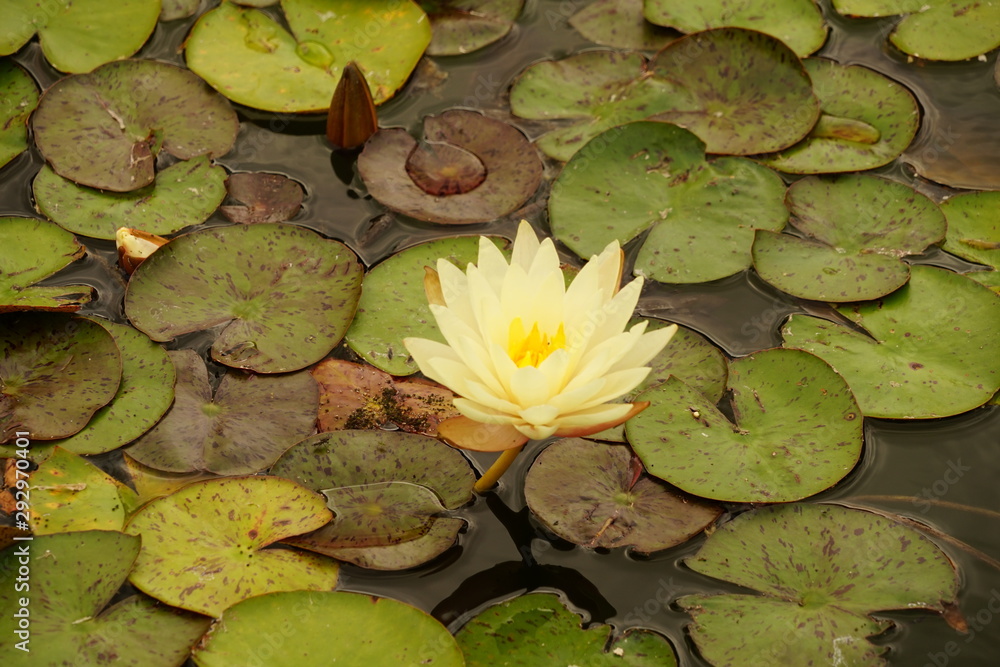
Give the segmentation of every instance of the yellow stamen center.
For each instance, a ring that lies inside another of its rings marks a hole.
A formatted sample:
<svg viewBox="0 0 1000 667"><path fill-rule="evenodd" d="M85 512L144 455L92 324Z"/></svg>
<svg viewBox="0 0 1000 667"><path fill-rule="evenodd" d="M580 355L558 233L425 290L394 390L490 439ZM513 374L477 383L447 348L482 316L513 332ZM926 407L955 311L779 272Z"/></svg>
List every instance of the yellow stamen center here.
<svg viewBox="0 0 1000 667"><path fill-rule="evenodd" d="M508 344L508 352L510 357L519 368L529 366L536 367L555 351L566 347L566 338L562 322L555 334L551 337L546 333L540 333L537 321L534 323L530 331L526 332L521 318L515 318L510 322Z"/></svg>

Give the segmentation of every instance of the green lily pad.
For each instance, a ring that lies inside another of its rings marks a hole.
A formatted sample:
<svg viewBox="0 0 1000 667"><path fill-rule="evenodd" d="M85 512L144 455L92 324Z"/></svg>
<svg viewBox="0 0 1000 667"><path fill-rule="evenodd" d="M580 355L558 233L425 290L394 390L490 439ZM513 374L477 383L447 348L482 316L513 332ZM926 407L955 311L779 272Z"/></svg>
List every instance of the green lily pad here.
<svg viewBox="0 0 1000 667"><path fill-rule="evenodd" d="M56 68L64 72L79 73L88 72L105 63L131 56L146 42L156 26L161 8L159 0L122 0L111 5L101 0L59 0L43 3L32 0L7 0L4 4L4 17L5 29L0 39L0 56L15 53L37 33L46 59Z"/></svg>
<svg viewBox="0 0 1000 667"><path fill-rule="evenodd" d="M71 437L55 442L61 447L75 453L88 455L107 452L131 442L153 427L170 407L174 397L175 370L164 349L130 326L114 323L97 318L92 318L112 335L122 356L122 377L117 391L111 402L98 410L83 429Z"/></svg>
<svg viewBox="0 0 1000 667"><path fill-rule="evenodd" d="M120 531L124 525L128 508L136 505L136 495L133 490L108 475L80 456L57 446L51 455L30 476L31 501L29 506L32 530L35 536L74 531L99 530Z"/></svg>
<svg viewBox="0 0 1000 667"><path fill-rule="evenodd" d="M889 293L903 285L909 278L909 265L901 259L907 255L917 254L944 238L946 223L944 214L932 200L905 185L868 175L855 174L831 178L808 177L794 183L787 191L786 202L793 217L793 226L805 235L801 237L758 230L752 250L754 265L761 278L793 296L820 301L842 302L874 299Z"/></svg>
<svg viewBox="0 0 1000 667"><path fill-rule="evenodd" d="M559 596L549 593L530 593L487 608L463 626L455 637L465 656L467 667L492 667L503 664L520 667L539 665L585 665L589 667L613 666L642 667L675 667L678 661L668 641L659 634L644 630L632 630L612 639L612 630L608 625L592 624L583 630L581 617L568 610Z"/></svg>
<svg viewBox="0 0 1000 667"><path fill-rule="evenodd" d="M713 401L674 377L638 397L653 404L626 424L627 438L649 473L699 497L736 502L789 502L820 493L846 476L858 461L862 447L862 421L859 407L844 379L818 357L796 350L772 349L730 362L728 382L736 423L732 423Z"/></svg>
<svg viewBox="0 0 1000 667"><path fill-rule="evenodd" d="M976 192L957 195L946 200L940 207L947 219L947 235L941 248L962 258L992 267L992 271L972 272L964 275L990 287L995 291L1000 291L1000 192Z"/></svg>
<svg viewBox="0 0 1000 667"><path fill-rule="evenodd" d="M303 665L335 664L378 666L427 665L431 667L463 667L465 663L455 640L443 625L425 612L399 601L355 593L295 591L269 594L246 600L226 610L219 624L193 652L194 662L200 667L230 667L237 664L253 665L262 660L270 667L299 667ZM262 643L261 637L275 637L278 645Z"/></svg>
<svg viewBox="0 0 1000 667"><path fill-rule="evenodd" d="M297 370L321 359L341 340L352 318L360 295L362 270L354 254L342 243L324 238L307 229L283 224L261 224L206 229L176 238L146 259L130 278L124 308L131 323L156 341L168 341L181 334L222 326L212 348L212 358L226 365L267 373Z"/></svg>
<svg viewBox="0 0 1000 667"><path fill-rule="evenodd" d="M581 439L564 439L552 443L535 459L525 478L524 491L528 506L537 518L556 535L571 542L589 547L612 547L631 546L641 552L652 552L681 544L700 532L721 514L721 508L680 495L642 472L642 468L626 446L587 442Z"/></svg>
<svg viewBox="0 0 1000 667"><path fill-rule="evenodd" d="M541 181L542 162L526 137L515 127L476 112L457 109L424 119L424 143L419 143L403 128L381 129L368 140L358 160L358 170L370 194L384 206L421 220L449 224L464 224L490 221L513 212L533 195Z"/></svg>
<svg viewBox="0 0 1000 667"><path fill-rule="evenodd" d="M133 191L153 183L156 157L160 150L185 160L201 155L222 156L233 147L239 125L236 115L226 100L209 89L191 72L171 64L149 60L127 60L108 63L88 74L68 76L55 83L43 95L32 118L36 145L56 173L82 185L119 192Z"/></svg>
<svg viewBox="0 0 1000 667"><path fill-rule="evenodd" d="M335 558L364 568L385 571L395 571L412 568L427 563L441 555L454 545L458 534L467 523L460 518L437 517L430 522L425 533L408 541L390 545L353 548L338 548L328 553ZM314 549L308 543L308 537L294 538L290 543L303 548ZM325 549L317 546L315 550L321 553L327 553Z"/></svg>
<svg viewBox="0 0 1000 667"><path fill-rule="evenodd" d="M4 58L0 63L0 167L4 166L28 147L27 119L37 105L39 97L38 88L30 74L14 62Z"/></svg>
<svg viewBox="0 0 1000 667"><path fill-rule="evenodd" d="M408 0L373 0L362 4L352 0L283 0L281 4L290 32L268 15L256 9L242 9L228 1L202 15L191 31L185 45L185 56L189 68L232 101L255 108L278 112L314 112L328 109L344 66L353 60L361 69L370 87L375 105L390 99L406 81L431 39L431 27L426 15L417 4Z"/></svg>
<svg viewBox="0 0 1000 667"><path fill-rule="evenodd" d="M839 312L867 331L868 335L828 321L802 315L793 315L782 329L785 347L804 349L824 358L848 381L865 416L908 419L934 418L958 414L982 405L1000 388L1000 340L995 333L1000 329L1000 301L991 291L962 276L936 267L912 265L909 283L881 300L838 307Z"/></svg>
<svg viewBox="0 0 1000 667"><path fill-rule="evenodd" d="M292 590L332 590L336 585L338 569L337 562L313 554L265 547L289 536L313 530L330 520L331 515L321 496L286 479L261 476L221 478L189 484L169 496L151 501L132 516L125 531L142 537L142 549L128 578L134 586L168 604L217 617L227 608L246 598L273 592Z"/></svg>
<svg viewBox="0 0 1000 667"><path fill-rule="evenodd" d="M426 534L433 520L433 516L445 510L434 492L425 486L411 483L393 481L334 488L322 490L328 500L327 505L335 514L333 522L320 530L322 545L330 549L386 546L403 543ZM305 541L317 540L319 536L315 534L291 539L291 543L302 546Z"/></svg>
<svg viewBox="0 0 1000 667"><path fill-rule="evenodd" d="M136 441L128 450L129 455L141 463L168 472L208 471L223 475L250 474L266 469L288 448L314 432L318 398L317 385L307 371L273 376L255 376L232 372L226 373L213 394L205 364L195 351L186 349L168 352L177 371L176 396L173 405L159 423Z"/></svg>
<svg viewBox="0 0 1000 667"><path fill-rule="evenodd" d="M805 57L820 48L826 40L827 29L818 6L811 0L717 0L707 3L686 3L682 0L645 0L643 4L645 19L657 25L671 27L686 33L691 33L714 28L737 27L759 31L779 39L791 48L799 57Z"/></svg>
<svg viewBox="0 0 1000 667"><path fill-rule="evenodd" d="M169 495L186 485L193 482L216 478L214 474L201 471L188 473L172 473L155 469L144 465L130 457L127 453L123 453L124 464L129 480L137 495L137 504L142 505L153 499Z"/></svg>
<svg viewBox="0 0 1000 667"><path fill-rule="evenodd" d="M0 433L5 433L15 427L29 432L33 440L48 440L67 437L81 430L98 409L109 403L115 396L122 374L122 359L114 339L104 328L92 321L47 313L27 313L0 317L0 400L11 403L12 412L0 419Z"/></svg>
<svg viewBox="0 0 1000 667"><path fill-rule="evenodd" d="M806 136L818 119L820 108L809 77L795 53L779 39L761 33L740 28L718 28L686 36L673 42L657 54L650 67L657 76L674 81L685 90L688 98L684 103L653 115L652 119L671 122L690 130L706 143L708 152L741 155L770 152L787 148Z"/></svg>
<svg viewBox="0 0 1000 667"><path fill-rule="evenodd" d="M666 29L646 20L643 13L643 0L598 0L585 6L569 19L569 24L587 39L595 43L620 49L631 49L651 51L657 51L679 36L676 30Z"/></svg>
<svg viewBox="0 0 1000 667"><path fill-rule="evenodd" d="M0 217L0 246L7 248L19 248L22 252L7 252L0 254L0 313L31 309L55 311L74 311L91 299L92 287L81 285L37 286L36 283L57 272L85 254L85 248L77 242L72 234L51 223L39 219L16 217Z"/></svg>
<svg viewBox="0 0 1000 667"><path fill-rule="evenodd" d="M417 0L419 4L428 15L433 29L432 39L427 49L427 54L433 56L461 55L480 49L501 39L507 35L524 6L524 0Z"/></svg>
<svg viewBox="0 0 1000 667"><path fill-rule="evenodd" d="M889 623L875 621L867 615L878 610L927 609L943 612L945 605L957 605L958 580L954 564L936 545L916 531L869 512L832 505L801 504L766 508L742 514L711 535L697 555L685 561L696 572L760 591L762 596L730 594L684 596L677 602L695 618L690 633L702 656L713 664L800 664L807 656L816 664L883 665L883 649L865 639L885 629Z"/></svg>
<svg viewBox="0 0 1000 667"><path fill-rule="evenodd" d="M902 51L913 56L931 60L957 61L975 57L988 52L1000 46L1000 5L993 2L967 2L960 0L833 0L833 7L842 15L856 17L872 17L904 15L889 36L890 41Z"/></svg>
<svg viewBox="0 0 1000 667"><path fill-rule="evenodd" d="M179 162L156 174L154 183L130 192L107 192L81 185L60 176L47 165L40 170L32 185L38 211L70 231L90 237L113 240L119 227L132 227L152 234L166 235L203 222L216 210L225 197L225 169L213 165L207 156L198 156L189 161Z"/></svg>
<svg viewBox="0 0 1000 667"><path fill-rule="evenodd" d="M346 344L367 362L384 371L396 376L413 374L419 369L402 344L403 338L413 336L444 342L437 325L429 311L423 284L424 267L436 267L440 257L463 269L469 263L476 263L478 256L478 236L442 239L417 245L395 254L373 267L364 277L362 293L355 318L345 336Z"/></svg>
<svg viewBox="0 0 1000 667"><path fill-rule="evenodd" d="M244 204L222 206L220 210L231 221L245 224L283 222L290 219L300 210L304 195L303 187L294 180L280 174L258 173L233 173L226 181L226 188L230 196Z"/></svg>
<svg viewBox="0 0 1000 667"><path fill-rule="evenodd" d="M802 141L778 153L756 158L763 163L787 173L829 173L871 169L887 164L901 155L913 139L920 124L920 111L916 100L906 87L879 73L858 65L844 66L826 59L810 58L802 62L812 80L814 92L819 99L822 113L815 127Z"/></svg>
<svg viewBox="0 0 1000 667"><path fill-rule="evenodd" d="M650 229L635 262L635 273L664 283L696 283L719 279L748 268L755 227L777 231L784 227L788 214L783 202L785 186L776 173L743 158L705 159L704 144L690 132L668 123L637 122L612 130L591 141L570 160L553 184L549 204L549 221L555 236L583 258L595 255L614 239L623 244Z"/></svg>
<svg viewBox="0 0 1000 667"><path fill-rule="evenodd" d="M5 639L5 664L10 666L103 665L125 665L137 667L171 667L181 664L189 654L190 648L208 628L210 619L165 607L140 596L129 597L111 606L107 606L124 582L140 548L138 537L108 531L87 531L36 537L32 542L18 542L0 554L0 607L9 613L25 607L30 614L30 641L24 645L31 653L10 649L21 640L11 633ZM28 594L15 585L19 566L24 565L22 549L30 551L30 606L21 607L18 601Z"/></svg>

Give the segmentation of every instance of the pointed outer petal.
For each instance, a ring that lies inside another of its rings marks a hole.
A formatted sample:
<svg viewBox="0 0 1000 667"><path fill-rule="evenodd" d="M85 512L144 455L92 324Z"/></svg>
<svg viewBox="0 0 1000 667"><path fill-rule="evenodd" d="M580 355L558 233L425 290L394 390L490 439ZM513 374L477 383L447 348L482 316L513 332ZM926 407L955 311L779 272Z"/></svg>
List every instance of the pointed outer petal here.
<svg viewBox="0 0 1000 667"><path fill-rule="evenodd" d="M510 413L495 410L489 407L464 398L456 398L454 401L455 407L465 416L475 422L486 424L509 424L516 425L522 423L523 420L515 413Z"/></svg>
<svg viewBox="0 0 1000 667"><path fill-rule="evenodd" d="M541 440L551 436L557 431L558 425L542 426L538 426L530 424L515 425L515 429L529 439Z"/></svg>
<svg viewBox="0 0 1000 667"><path fill-rule="evenodd" d="M519 266L527 273L541 245L531 225L527 221L522 220L519 225L512 252L511 266Z"/></svg>
<svg viewBox="0 0 1000 667"><path fill-rule="evenodd" d="M513 400L513 395L511 384L511 378L518 368L510 358L505 348L498 344L494 343L489 348L490 357L496 371L496 376L498 380L505 389L510 400Z"/></svg>
<svg viewBox="0 0 1000 667"><path fill-rule="evenodd" d="M454 392L465 398L502 413L515 414L522 408L506 399L506 393L492 391L490 387L482 383L469 368L459 361L455 361L438 357L429 361L431 370L437 375L448 379L447 386Z"/></svg>
<svg viewBox="0 0 1000 667"><path fill-rule="evenodd" d="M534 366L525 366L514 371L511 377L511 385L512 401L523 409L547 403L551 395L548 389L548 381L544 373Z"/></svg>
<svg viewBox="0 0 1000 667"><path fill-rule="evenodd" d="M530 439L509 424L483 424L461 416L445 420L438 425L438 436L447 443L455 447L476 451L501 451L521 446Z"/></svg>
<svg viewBox="0 0 1000 667"><path fill-rule="evenodd" d="M529 283L527 272L520 266L512 264L505 277L500 295L500 313L504 322L508 323L516 317L522 317L526 329L530 330L533 322L526 319L525 315L533 309L531 302L534 298L536 286ZM506 337L500 343L507 348L508 342Z"/></svg>
<svg viewBox="0 0 1000 667"><path fill-rule="evenodd" d="M627 354L611 367L611 371L615 371L644 366L650 362L669 342L677 330L677 324L650 332L642 333L641 337L637 340ZM635 327L629 330L630 334L635 331Z"/></svg>
<svg viewBox="0 0 1000 667"><path fill-rule="evenodd" d="M544 404L540 405L536 405L521 411L520 416L528 425L539 428L557 427L556 420L559 414L560 410L556 407L549 405Z"/></svg>
<svg viewBox="0 0 1000 667"><path fill-rule="evenodd" d="M540 280L545 276L551 273L556 273L561 275L560 261L552 239L546 238L541 243L530 265L524 268L530 279L535 280Z"/></svg>
<svg viewBox="0 0 1000 667"><path fill-rule="evenodd" d="M555 351L538 366L538 370L545 376L547 384L547 389L550 396L554 396L562 392L570 377L572 358L570 352L565 349L560 349Z"/></svg>
<svg viewBox="0 0 1000 667"><path fill-rule="evenodd" d="M639 338L639 336L630 332L623 332L598 344L583 357L563 391L571 391L594 380L607 375L623 356L625 356Z"/></svg>
<svg viewBox="0 0 1000 667"><path fill-rule="evenodd" d="M605 317L596 322L598 326L593 338L594 343L599 344L602 340L623 332L628 322L632 317L640 295L643 284L643 279L640 275L617 292L605 307L603 313Z"/></svg>
<svg viewBox="0 0 1000 667"><path fill-rule="evenodd" d="M568 417L561 421L560 427L555 434L561 437L580 437L594 434L621 424L644 410L650 403L646 401L629 404L611 404L615 406L623 406L629 408L626 414L597 424L587 425L575 423L576 417ZM591 414L596 415L601 413L595 411L588 413L586 419ZM613 407L609 405L601 408L608 408Z"/></svg>
<svg viewBox="0 0 1000 667"><path fill-rule="evenodd" d="M442 306L446 305L438 272L430 267L425 266L424 287L426 296L429 303L435 305Z"/></svg>
<svg viewBox="0 0 1000 667"><path fill-rule="evenodd" d="M607 306L608 299L605 290L597 289L588 293L581 292L571 295L568 292L564 302L565 330L567 347L575 364L585 355L591 347L594 336L598 329L598 323L604 319L603 308Z"/></svg>
<svg viewBox="0 0 1000 667"><path fill-rule="evenodd" d="M480 338L488 344L497 343L506 347L509 325L509 320L504 319L500 303L499 292L494 290L480 270L474 266L469 266L468 273L469 297L472 310L479 329Z"/></svg>
<svg viewBox="0 0 1000 667"><path fill-rule="evenodd" d="M504 278L509 267L506 259L498 247L488 238L484 236L480 238L478 262L477 266L482 278L490 285L495 294L499 294Z"/></svg>
<svg viewBox="0 0 1000 667"><path fill-rule="evenodd" d="M626 394L640 384L648 375L651 369L647 367L637 367L611 373L585 386L594 393L582 400L571 401L571 394L556 396L550 399L549 403L560 407L563 414L572 414L576 412L590 409L613 401ZM597 385L596 392L592 389ZM576 390L572 394L577 394Z"/></svg>
<svg viewBox="0 0 1000 667"><path fill-rule="evenodd" d="M458 340L454 349L460 360L476 378L483 385L496 396L506 398L509 393L508 388L499 382L491 357L479 341L468 339Z"/></svg>
<svg viewBox="0 0 1000 667"><path fill-rule="evenodd" d="M527 276L529 289L521 298L521 311L526 326L530 328L532 322L537 322L541 332L552 336L564 322L565 288L565 279L557 264L555 271L551 271L546 274L540 274L537 278L530 274Z"/></svg>
<svg viewBox="0 0 1000 667"><path fill-rule="evenodd" d="M592 401L597 395L602 395L606 380L602 377L568 391L563 391L549 399L548 404L558 407L561 413L569 414L593 405Z"/></svg>
<svg viewBox="0 0 1000 667"><path fill-rule="evenodd" d="M442 343L420 338L411 337L403 339L403 344L423 373L440 384L448 384L440 378L433 376L431 369L432 360L439 358L461 362L457 353L450 347Z"/></svg>
<svg viewBox="0 0 1000 667"><path fill-rule="evenodd" d="M482 345L480 333L474 329L450 308L431 304L429 307L437 322L440 332L450 346L460 353L462 342L471 342L480 346ZM485 348L481 353L485 356Z"/></svg>
<svg viewBox="0 0 1000 667"><path fill-rule="evenodd" d="M468 283L465 273L447 260L439 259L437 263L437 271L442 298L442 304L454 309L463 308L468 309L469 304L468 297Z"/></svg>

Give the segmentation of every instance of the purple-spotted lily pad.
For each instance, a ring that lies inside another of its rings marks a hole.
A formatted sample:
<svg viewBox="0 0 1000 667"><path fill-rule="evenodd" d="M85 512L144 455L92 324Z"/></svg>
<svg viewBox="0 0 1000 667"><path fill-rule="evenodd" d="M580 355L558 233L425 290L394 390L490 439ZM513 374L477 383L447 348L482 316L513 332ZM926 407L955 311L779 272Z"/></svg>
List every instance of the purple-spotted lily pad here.
<svg viewBox="0 0 1000 667"><path fill-rule="evenodd" d="M334 521L318 533L291 539L291 543L301 546L313 543L326 549L378 547L394 545L413 540L426 534L434 520L433 516L445 510L434 492L425 486L408 482L390 481L327 489L322 491L328 500L327 505L334 513Z"/></svg>
<svg viewBox="0 0 1000 667"><path fill-rule="evenodd" d="M580 615L569 610L559 596L549 593L529 593L487 608L473 618L460 629L455 637L465 656L467 667L492 667L503 664L512 656L517 656L517 665L585 665L589 667L676 667L677 661L671 645L662 635L646 630L631 630L614 637L610 626L592 623L585 630Z"/></svg>
<svg viewBox="0 0 1000 667"><path fill-rule="evenodd" d="M803 237L758 230L752 250L755 269L764 280L797 297L821 301L842 302L874 299L894 291L908 280L910 271L902 257L924 251L926 247L943 239L946 227L944 214L931 199L902 184L863 174L829 178L810 177L797 181L787 190L786 201L793 218L793 226L802 233Z"/></svg>
<svg viewBox="0 0 1000 667"><path fill-rule="evenodd" d="M268 15L256 9L243 9L228 1L202 15L193 28L185 44L185 58L190 69L222 94L235 102L263 110L281 112L314 112L328 109L343 67L352 60L361 68L369 84L375 104L380 104L391 98L406 81L431 39L431 25L422 9L411 0L373 0L361 3L354 0L283 0L281 4L290 31Z"/></svg>
<svg viewBox="0 0 1000 667"><path fill-rule="evenodd" d="M34 0L7 0L3 7L4 29L0 35L0 56L15 53L37 33L45 57L55 68L65 72L79 73L88 72L105 63L131 56L144 44L156 26L161 8L159 0L122 0L109 4L103 0L53 0L47 3Z"/></svg>
<svg viewBox="0 0 1000 667"><path fill-rule="evenodd" d="M581 439L563 439L552 444L543 451L528 470L524 488L527 504L536 517L555 534L571 542L590 547L612 547L631 546L641 552L653 552L683 543L712 523L722 513L719 507L685 497L642 472L642 466L626 446L587 442Z"/></svg>
<svg viewBox="0 0 1000 667"><path fill-rule="evenodd" d="M943 202L940 207L947 219L947 234L943 245L943 249L962 258L992 267L992 271L979 271L966 274L970 278L988 286L995 291L1000 291L1000 192L977 192L958 195Z"/></svg>
<svg viewBox="0 0 1000 667"><path fill-rule="evenodd" d="M923 59L953 61L969 59L988 52L1000 46L1000 4L993 2L968 2L961 0L833 0L833 7L842 15L854 17L874 17L904 15L889 36L890 41L903 52Z"/></svg>
<svg viewBox="0 0 1000 667"><path fill-rule="evenodd" d="M413 499L424 498L423 510L415 512L395 526L383 526L379 536L372 534L368 541L382 543L369 546L344 546L345 541L337 520L310 534L290 539L286 542L362 566L380 569L402 569L419 565L441 554L453 544L465 521L455 518L433 518L427 492L435 495L440 505L437 511L460 507L471 499L476 476L460 452L432 438L399 432L346 430L314 436L289 449L270 470L270 474L290 478L309 488L326 492L335 511L338 500L354 493L342 487L366 487L376 491L391 483Z"/></svg>
<svg viewBox="0 0 1000 667"><path fill-rule="evenodd" d="M760 161L776 169L791 173L831 173L870 169L887 164L899 156L911 142L920 124L920 112L916 100L906 87L877 72L858 65L844 66L826 59L810 58L802 62L812 80L814 92L820 101L821 115L815 126L802 141L778 153L758 157Z"/></svg>
<svg viewBox="0 0 1000 667"><path fill-rule="evenodd" d="M184 662L192 646L208 628L210 619L166 607L141 596L132 596L108 606L122 585L140 549L139 538L112 531L86 531L35 537L32 542L18 542L0 554L0 606L8 616L21 607L29 611L30 627L24 653L13 650L21 639L9 629L4 641L6 665L131 665L149 667L173 667ZM17 584L18 571L23 565L30 570L30 593ZM30 606L24 607L18 600L30 595ZM25 548L29 552L27 564L23 559Z"/></svg>
<svg viewBox="0 0 1000 667"><path fill-rule="evenodd" d="M7 435L16 428L30 433L33 440L48 440L67 437L81 430L99 408L109 403L116 394L122 374L122 359L114 339L104 328L92 321L47 312L0 316L0 403L12 407L10 414L0 414L0 433Z"/></svg>
<svg viewBox="0 0 1000 667"><path fill-rule="evenodd" d="M166 235L205 221L223 201L226 192L224 184L226 173L222 167L213 165L207 156L198 156L189 161L179 162L157 173L153 184L128 192L103 191L78 184L57 174L47 165L40 170L32 185L37 208L44 215L69 231L95 238L114 240L118 227L133 227L152 234Z"/></svg>
<svg viewBox="0 0 1000 667"><path fill-rule="evenodd" d="M738 27L759 31L780 39L801 57L811 54L822 46L826 39L827 31L820 9L813 0L714 0L710 2L689 3L684 0L645 0L643 4L645 18L656 25L671 27L686 33L724 27Z"/></svg>
<svg viewBox="0 0 1000 667"><path fill-rule="evenodd" d="M648 51L657 51L679 36L677 31L661 27L646 20L643 14L643 0L597 0L585 6L570 18L569 23L582 35L595 43L620 49L632 49Z"/></svg>
<svg viewBox="0 0 1000 667"><path fill-rule="evenodd" d="M955 566L943 551L917 531L870 512L831 505L800 504L765 508L742 514L711 535L697 555L686 560L687 566L696 572L758 591L763 595L726 594L682 596L677 602L695 619L689 633L704 658L712 664L817 664L884 665L883 649L866 639L885 630L889 622L874 620L868 615L879 610L927 609L939 612L957 603L958 579Z"/></svg>
<svg viewBox="0 0 1000 667"><path fill-rule="evenodd" d="M0 167L4 166L28 147L27 119L36 106L39 98L38 88L33 79L24 69L9 59L2 59L0 63Z"/></svg>
<svg viewBox="0 0 1000 667"><path fill-rule="evenodd" d="M126 295L125 312L132 324L157 341L167 341L184 334L220 326L221 330L212 347L212 358L226 365L267 373L297 370L321 359L341 340L354 314L361 289L362 270L354 254L344 245L303 228L282 224L266 223L206 229L176 238L146 259L131 277Z"/></svg>
<svg viewBox="0 0 1000 667"><path fill-rule="evenodd" d="M318 388L307 371L271 376L259 376L230 372L224 376L213 394L205 364L194 350L176 350L168 353L177 370L176 397L173 405L162 420L129 448L128 454L141 463L168 472L208 471L224 475L248 474L264 470L291 446L314 431L318 400Z"/></svg>
<svg viewBox="0 0 1000 667"><path fill-rule="evenodd" d="M133 191L153 183L156 156L162 150L183 160L202 155L218 157L228 152L233 145L238 129L238 119L227 101L212 91L194 74L173 64L149 60L127 60L109 63L88 74L71 76L61 79L46 91L32 117L35 141L40 151L59 175L86 186L119 192Z"/></svg>
<svg viewBox="0 0 1000 667"><path fill-rule="evenodd" d="M443 625L425 612L399 601L356 593L296 591L263 595L241 602L225 611L220 622L200 645L195 647L192 658L199 667L230 667L234 665L254 665L263 658L267 667L295 667L341 663L349 665L382 666L425 665L432 667L465 667L465 662L455 640ZM276 638L272 643L262 643L261 637Z"/></svg>
<svg viewBox="0 0 1000 667"><path fill-rule="evenodd" d="M673 42L657 54L651 64L651 70L657 76L674 82L685 91L687 99L672 108L653 115L652 119L669 121L688 129L705 142L708 152L741 155L769 152L783 149L794 144L806 136L819 118L820 107L809 77L795 53L778 39L762 33L738 28L720 28L689 35Z"/></svg>
<svg viewBox="0 0 1000 667"><path fill-rule="evenodd" d="M514 211L533 195L541 180L542 163L530 143L519 130L505 123L472 111L450 110L439 115L427 117L424 122L424 142L418 142L403 128L382 129L370 138L358 159L358 170L372 196L387 207L418 219L448 224L465 224L491 221Z"/></svg>
<svg viewBox="0 0 1000 667"><path fill-rule="evenodd" d="M286 590L334 590L339 568L336 562L317 555L285 549L266 549L269 545L290 536L313 530L330 520L331 515L321 496L287 479L263 476L235 477L192 483L170 495L150 502L133 515L126 527L126 533L142 536L142 549L128 580L137 588L170 605L217 617L223 610L248 597Z"/></svg>
<svg viewBox="0 0 1000 667"><path fill-rule="evenodd" d="M222 206L220 210L231 221L239 223L266 223L283 222L293 217L300 209L304 196L303 188L299 183L283 175L264 173L238 173L230 175L226 182L226 187L230 196L243 204Z"/></svg>
<svg viewBox="0 0 1000 667"><path fill-rule="evenodd" d="M0 217L0 248L20 248L20 252L0 252L0 313L23 310L74 311L91 299L91 287L80 285L59 285L39 286L35 284L60 270L85 254L85 248L77 242L72 234L48 222L32 218L10 217Z"/></svg>
<svg viewBox="0 0 1000 667"><path fill-rule="evenodd" d="M736 502L790 502L816 494L846 477L859 459L862 447L862 422L860 410L846 382L820 358L801 351L772 349L730 362L728 383L735 423L716 407L715 402L674 377L640 395L639 399L652 402L649 408L625 423L627 438L649 473L699 497Z"/></svg>
<svg viewBox="0 0 1000 667"><path fill-rule="evenodd" d="M35 536L57 533L92 530L122 530L127 513L137 506L137 497L134 491L96 467L85 459L60 447L55 447L53 452L30 476L30 502L29 507L32 531Z"/></svg>
<svg viewBox="0 0 1000 667"><path fill-rule="evenodd" d="M821 357L848 381L865 416L906 419L922 419L956 415L986 403L1000 388L1000 299L990 290L962 276L936 267L912 265L909 283L880 300L841 306L838 311L868 333L809 316L793 315L782 329L785 347L804 349Z"/></svg>
<svg viewBox="0 0 1000 667"><path fill-rule="evenodd" d="M433 29L432 41L427 48L427 54L433 56L459 55L477 50L500 40L508 34L524 5L524 0L418 0L418 4L427 12Z"/></svg>
<svg viewBox="0 0 1000 667"><path fill-rule="evenodd" d="M549 221L555 236L583 258L592 257L615 238L623 245L646 230L650 230L636 259L634 272L664 283L696 283L719 279L750 267L754 228L782 230L789 215L783 201L785 186L776 173L747 159L727 157L706 161L703 143L688 131L668 123L636 122L611 130L591 141L570 160L554 182L549 201Z"/></svg>

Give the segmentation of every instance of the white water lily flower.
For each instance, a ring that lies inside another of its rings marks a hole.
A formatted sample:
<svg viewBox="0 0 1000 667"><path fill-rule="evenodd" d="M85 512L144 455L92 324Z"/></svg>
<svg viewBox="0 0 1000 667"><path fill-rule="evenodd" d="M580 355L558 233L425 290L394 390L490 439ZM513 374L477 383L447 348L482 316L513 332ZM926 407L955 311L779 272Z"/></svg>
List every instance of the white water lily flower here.
<svg viewBox="0 0 1000 667"><path fill-rule="evenodd" d="M438 260L436 272L428 268L425 285L432 312L447 344L412 337L403 342L423 373L461 396L453 402L462 415L439 424L439 434L459 447L493 452L520 446L529 439L592 434L621 423L648 405L611 402L635 388L649 374L648 362L662 350L676 330L676 325L647 333L645 321L625 330L641 292L641 276L619 290L623 256L616 240L586 264L567 289L552 239L539 242L529 223L521 221L509 264L494 243L483 236L480 241L478 261L464 272L444 259Z"/></svg>

